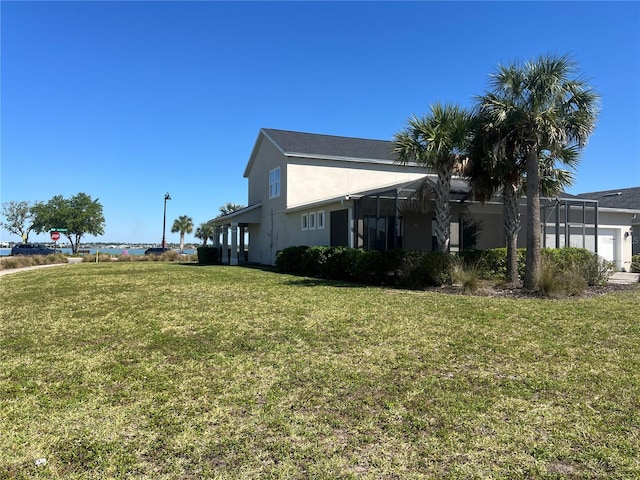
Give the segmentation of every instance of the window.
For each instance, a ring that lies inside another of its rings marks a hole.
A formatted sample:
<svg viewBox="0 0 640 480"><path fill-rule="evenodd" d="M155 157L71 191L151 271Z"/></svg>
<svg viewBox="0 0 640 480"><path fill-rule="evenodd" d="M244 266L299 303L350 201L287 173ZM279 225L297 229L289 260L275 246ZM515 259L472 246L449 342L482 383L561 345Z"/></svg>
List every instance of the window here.
<svg viewBox="0 0 640 480"><path fill-rule="evenodd" d="M324 210L322 211L318 211L317 214L317 229L324 229L325 227L325 212Z"/></svg>
<svg viewBox="0 0 640 480"><path fill-rule="evenodd" d="M302 214L301 219L301 229L304 230L308 230L309 226L308 219L308 214L304 213L306 214Z"/></svg>
<svg viewBox="0 0 640 480"><path fill-rule="evenodd" d="M281 196L280 195L281 187L281 174L280 167L277 167L269 172L269 199Z"/></svg>
<svg viewBox="0 0 640 480"><path fill-rule="evenodd" d="M316 212L313 212L309 213L309 230L315 230L316 228Z"/></svg>

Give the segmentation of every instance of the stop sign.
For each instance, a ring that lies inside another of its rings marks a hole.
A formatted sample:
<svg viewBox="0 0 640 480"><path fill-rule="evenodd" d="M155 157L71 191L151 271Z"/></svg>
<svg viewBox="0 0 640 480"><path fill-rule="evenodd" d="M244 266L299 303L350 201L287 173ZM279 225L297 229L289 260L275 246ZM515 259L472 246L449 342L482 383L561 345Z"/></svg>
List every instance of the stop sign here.
<svg viewBox="0 0 640 480"><path fill-rule="evenodd" d="M60 233L56 231L54 231L50 233L51 240L56 241L60 239Z"/></svg>

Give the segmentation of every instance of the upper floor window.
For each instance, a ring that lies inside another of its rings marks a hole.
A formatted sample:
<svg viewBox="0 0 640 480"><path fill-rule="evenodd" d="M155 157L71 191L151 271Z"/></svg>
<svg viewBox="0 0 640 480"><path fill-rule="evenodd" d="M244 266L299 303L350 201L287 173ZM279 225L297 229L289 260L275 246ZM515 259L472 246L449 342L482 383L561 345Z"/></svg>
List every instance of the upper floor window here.
<svg viewBox="0 0 640 480"><path fill-rule="evenodd" d="M269 199L281 196L280 195L281 189L281 170L279 166L274 169L269 171Z"/></svg>

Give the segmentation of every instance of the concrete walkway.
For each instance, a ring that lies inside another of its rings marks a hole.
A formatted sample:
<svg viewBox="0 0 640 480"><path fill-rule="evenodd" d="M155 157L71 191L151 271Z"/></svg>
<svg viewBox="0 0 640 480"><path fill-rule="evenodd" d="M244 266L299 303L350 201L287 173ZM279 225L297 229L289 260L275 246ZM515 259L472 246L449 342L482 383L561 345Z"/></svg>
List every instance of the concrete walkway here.
<svg viewBox="0 0 640 480"><path fill-rule="evenodd" d="M608 283L613 284L632 284L640 282L640 273L619 272L615 272L610 278Z"/></svg>

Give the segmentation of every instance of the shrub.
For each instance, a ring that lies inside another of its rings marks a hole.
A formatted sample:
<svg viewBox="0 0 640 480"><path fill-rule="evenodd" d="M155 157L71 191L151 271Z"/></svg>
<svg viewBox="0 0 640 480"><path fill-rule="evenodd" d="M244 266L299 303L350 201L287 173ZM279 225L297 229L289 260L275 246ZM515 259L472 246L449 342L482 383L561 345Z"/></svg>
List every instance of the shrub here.
<svg viewBox="0 0 640 480"><path fill-rule="evenodd" d="M482 254L478 264L479 275L490 277L496 277L505 278L507 271L507 247L496 248L485 250ZM520 247L517 251L517 261L518 275L522 278L524 275L526 256L526 249Z"/></svg>
<svg viewBox="0 0 640 480"><path fill-rule="evenodd" d="M543 257L540 273L537 283L537 290L544 296L554 298L561 296L581 295L587 287L587 282L583 274L583 270L579 260L575 260L571 263L562 265L547 257Z"/></svg>
<svg viewBox="0 0 640 480"><path fill-rule="evenodd" d="M614 269L614 265L586 249L569 247L558 249L542 249L542 257L554 264L559 271L572 271L574 275L582 276L588 286L601 285L606 284Z"/></svg>
<svg viewBox="0 0 640 480"><path fill-rule="evenodd" d="M291 246L277 252L276 255L276 267L279 272L284 273L302 274L304 256L309 248L308 246Z"/></svg>
<svg viewBox="0 0 640 480"><path fill-rule="evenodd" d="M630 268L631 272L636 273L640 273L640 254L632 256L631 268L630 266Z"/></svg>
<svg viewBox="0 0 640 480"><path fill-rule="evenodd" d="M424 270L425 280L427 285L431 285L440 286L450 282L451 277L452 261L453 257L449 254L438 252L424 252L421 261L421 266Z"/></svg>
<svg viewBox="0 0 640 480"><path fill-rule="evenodd" d="M199 246L197 249L197 260L199 264L206 265L220 264L220 252L219 248L211 246Z"/></svg>
<svg viewBox="0 0 640 480"><path fill-rule="evenodd" d="M478 263L468 263L462 258L459 256L452 259L451 270L451 279L453 283L456 283L461 285L465 293L474 293L478 291L480 277Z"/></svg>
<svg viewBox="0 0 640 480"><path fill-rule="evenodd" d="M33 266L53 264L67 263L67 257L63 254L57 253L50 255L17 256L3 257L0 263L0 270L5 270L19 268L23 268Z"/></svg>
<svg viewBox="0 0 640 480"><path fill-rule="evenodd" d="M415 251L410 251L405 253L399 266L395 274L396 282L397 286L402 288L417 289L423 288L427 284L421 263L423 252Z"/></svg>

